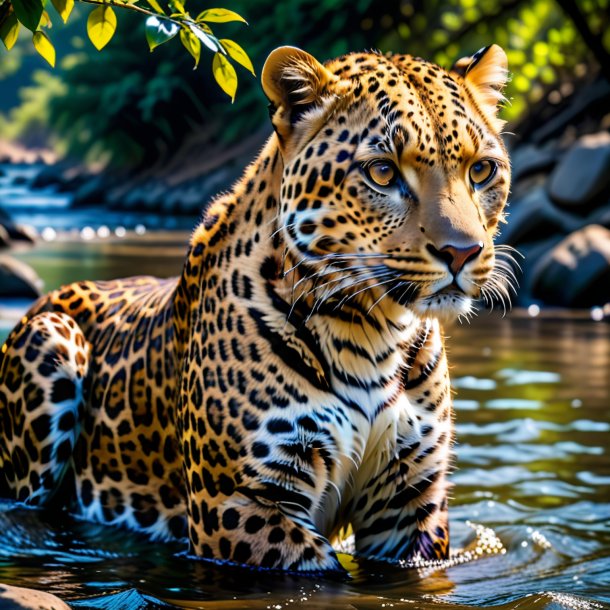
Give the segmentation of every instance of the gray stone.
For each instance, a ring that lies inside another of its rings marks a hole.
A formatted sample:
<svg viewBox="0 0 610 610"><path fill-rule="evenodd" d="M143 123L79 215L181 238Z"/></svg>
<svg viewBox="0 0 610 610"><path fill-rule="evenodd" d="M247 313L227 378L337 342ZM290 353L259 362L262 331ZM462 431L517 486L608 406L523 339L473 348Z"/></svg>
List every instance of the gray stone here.
<svg viewBox="0 0 610 610"><path fill-rule="evenodd" d="M598 224L610 229L610 202L609 202L594 211L588 218L588 222L591 224Z"/></svg>
<svg viewBox="0 0 610 610"><path fill-rule="evenodd" d="M3 610L70 610L70 607L64 602L54 595L37 590L12 586L0 583L0 607Z"/></svg>
<svg viewBox="0 0 610 610"><path fill-rule="evenodd" d="M557 161L559 156L556 148L542 148L529 144L526 144L515 147L511 152L511 160L513 180L515 182L527 176L540 173L546 173L553 168Z"/></svg>
<svg viewBox="0 0 610 610"><path fill-rule="evenodd" d="M510 203L508 210L508 224L501 226L501 232L497 242L513 245L517 245L529 242L542 240L557 234L565 235L578 228L582 224L583 220L555 207L550 200L544 188L540 187L533 190L521 199Z"/></svg>
<svg viewBox="0 0 610 610"><path fill-rule="evenodd" d="M583 307L602 306L610 301L610 230L598 225L588 225L570 235L542 257L532 270L532 292L534 297L550 304L568 307Z"/></svg>
<svg viewBox="0 0 610 610"><path fill-rule="evenodd" d="M103 204L106 200L106 194L108 186L105 178L101 175L94 175L85 180L75 192L72 203L72 207L80 207L92 205L98 205Z"/></svg>
<svg viewBox="0 0 610 610"><path fill-rule="evenodd" d="M573 208L577 211L583 208L585 212L595 205L598 197L610 189L610 133L601 132L599 133L582 137L575 144L563 157L552 173L549 183L549 193L552 200L559 205Z"/></svg>
<svg viewBox="0 0 610 610"><path fill-rule="evenodd" d="M42 281L31 267L25 263L7 255L0 255L0 297L36 298L40 296L43 285Z"/></svg>

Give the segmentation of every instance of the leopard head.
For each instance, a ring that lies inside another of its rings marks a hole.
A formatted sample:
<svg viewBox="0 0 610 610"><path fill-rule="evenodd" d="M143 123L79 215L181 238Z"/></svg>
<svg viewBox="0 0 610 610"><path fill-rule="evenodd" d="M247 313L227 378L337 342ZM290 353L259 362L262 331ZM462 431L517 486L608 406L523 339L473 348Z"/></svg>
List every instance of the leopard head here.
<svg viewBox="0 0 610 610"><path fill-rule="evenodd" d="M499 134L502 124L496 115L507 76L506 54L495 44L457 62L449 72L429 62L406 55L350 54L323 64L302 50L285 46L272 52L263 68L262 81L283 162L278 221L288 250L313 283L317 303L356 303L370 311L376 306L393 316L407 308L419 315L449 319L470 312L474 299L492 295L508 296L507 284L501 281L511 270L492 242L502 217L510 182L509 158Z"/></svg>

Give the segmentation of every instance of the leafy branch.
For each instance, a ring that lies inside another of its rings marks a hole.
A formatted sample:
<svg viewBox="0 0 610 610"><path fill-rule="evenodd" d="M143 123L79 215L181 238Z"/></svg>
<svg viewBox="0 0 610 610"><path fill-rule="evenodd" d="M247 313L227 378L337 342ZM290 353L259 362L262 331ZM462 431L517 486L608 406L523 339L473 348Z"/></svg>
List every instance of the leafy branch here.
<svg viewBox="0 0 610 610"><path fill-rule="evenodd" d="M163 8L158 0L146 0L148 6L142 6L141 0L75 0L79 3L97 5L89 14L87 21L87 32L90 40L97 50L104 48L114 36L117 26L117 17L114 9L134 11L146 16L145 34L151 52L157 47L178 36L182 44L195 61L195 69L199 63L203 46L213 54L212 70L216 81L223 91L234 101L238 83L237 74L232 61L244 67L254 75L253 65L244 49L233 40L216 38L209 23L242 22L248 25L243 17L231 10L220 8L206 9L193 18L180 0L169 0L167 11ZM35 49L51 66L55 67L56 53L47 31L51 26L51 20L45 8L46 0L0 0L0 38L9 52L17 41L22 25L32 32L32 41ZM74 8L74 0L51 0L54 8L65 24Z"/></svg>

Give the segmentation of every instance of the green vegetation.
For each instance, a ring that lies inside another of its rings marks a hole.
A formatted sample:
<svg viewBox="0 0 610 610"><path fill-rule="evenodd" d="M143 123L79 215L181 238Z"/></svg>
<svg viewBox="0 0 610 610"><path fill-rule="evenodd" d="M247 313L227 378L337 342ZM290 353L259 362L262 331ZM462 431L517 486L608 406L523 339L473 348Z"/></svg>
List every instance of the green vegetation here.
<svg viewBox="0 0 610 610"><path fill-rule="evenodd" d="M184 47L192 55L196 68L199 63L202 45L213 53L213 75L221 89L234 100L237 87L237 74L230 60L237 62L254 74L253 66L248 56L238 43L228 39L217 39L209 23L246 22L237 12L221 8L205 9L193 18L180 0L168 0L168 6L165 10L157 0L146 0L146 6L139 0L76 0L82 3L97 5L88 15L86 29L90 41L99 52L112 40L117 28L117 18L114 8L136 12L145 17L145 36L151 51L177 36ZM9 52L18 40L21 25L32 32L32 43L38 54L54 68L56 61L56 51L47 31L52 27L52 20L45 8L46 0L2 0L0 4L0 38ZM75 0L51 0L55 11L65 24L73 11Z"/></svg>
<svg viewBox="0 0 610 610"><path fill-rule="evenodd" d="M43 61L34 62L30 40L19 39L10 53L0 54L0 77L21 74L20 66L27 66L30 83L19 82L21 102L0 104L0 129L11 137L39 141L43 135L61 151L92 163L147 166L172 158L189 137L210 143L210 156L230 146L236 146L266 126L266 102L256 82L244 80L232 107L213 81L216 76L232 99L235 94L234 69L228 60L259 72L267 53L281 44L299 45L322 60L355 50L372 48L427 57L448 68L457 59L495 41L507 50L512 78L506 92L508 100L503 117L515 126L535 104L558 104L582 82L593 78L597 72L610 69L610 0L390 0L382 3L371 0L234 0L222 3L254 25L247 29L238 21L221 23L228 39L217 39L205 29L212 15L201 0L188 0L181 13L175 0L167 13L155 8L156 0L144 7L137 2L85 0L98 4L91 13L78 1L68 24L52 34L57 47L57 68L45 71ZM109 31L108 10L124 8L113 36L101 55L82 38L88 22L93 23L94 35L104 43ZM206 63L201 53L202 39L191 36L193 24L226 53L215 50ZM179 39L189 53L176 43L162 44L171 38ZM144 35L154 53L152 57L145 51ZM248 54L230 40L237 37ZM4 0L3 11L16 0ZM60 6L72 0L51 0ZM204 69L191 70L201 60ZM151 12L142 16L134 7ZM17 0L33 4L42 0ZM39 32L49 29L39 24Z"/></svg>

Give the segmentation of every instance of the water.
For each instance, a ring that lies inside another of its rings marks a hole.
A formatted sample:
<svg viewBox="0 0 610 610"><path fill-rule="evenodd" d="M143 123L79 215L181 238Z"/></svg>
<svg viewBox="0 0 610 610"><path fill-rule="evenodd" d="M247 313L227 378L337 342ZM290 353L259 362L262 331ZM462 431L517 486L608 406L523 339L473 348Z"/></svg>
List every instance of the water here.
<svg viewBox="0 0 610 610"><path fill-rule="evenodd" d="M570 316L555 320L514 315L504 319L484 314L470 324L450 330L450 358L456 395L457 462L450 513L453 547L468 547L471 560L444 568L410 568L352 561L348 555L341 556L353 578L342 580L263 574L184 558L181 547L154 544L138 535L6 505L0 508L0 582L52 591L76 607L119 608L165 607L162 602L185 608L392 608L455 609L475 607L569 609L610 608L610 326ZM187 235L176 233L117 236L86 243L76 238L51 242L16 254L34 265L50 288L75 279L119 277L136 272L168 275L179 271ZM4 332L23 311L24 303L0 310ZM491 529L480 532L478 543L471 522Z"/></svg>

